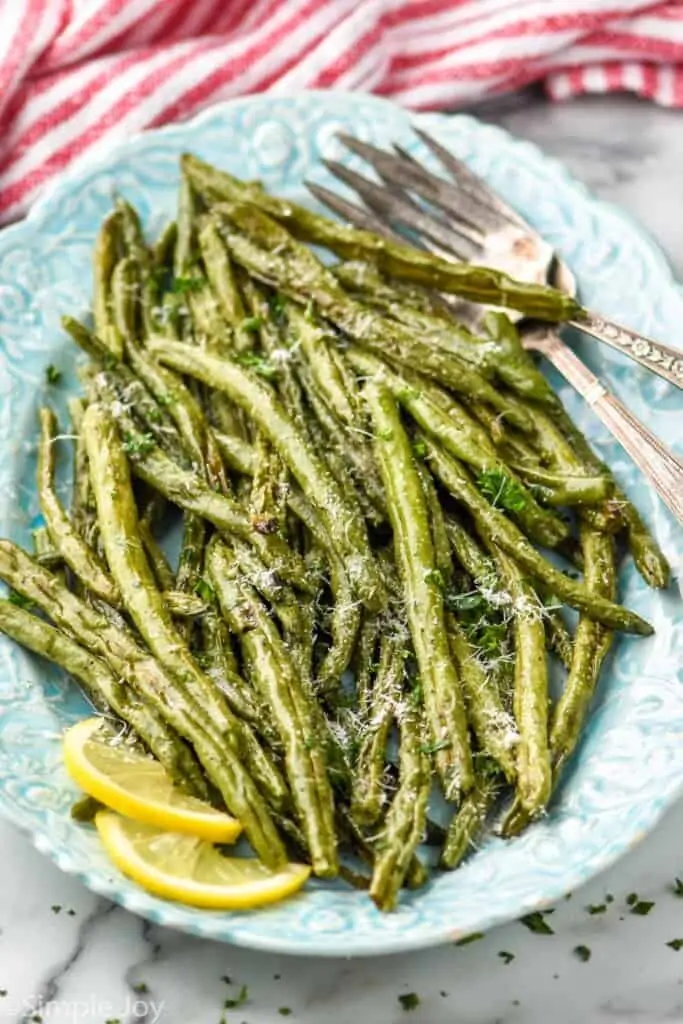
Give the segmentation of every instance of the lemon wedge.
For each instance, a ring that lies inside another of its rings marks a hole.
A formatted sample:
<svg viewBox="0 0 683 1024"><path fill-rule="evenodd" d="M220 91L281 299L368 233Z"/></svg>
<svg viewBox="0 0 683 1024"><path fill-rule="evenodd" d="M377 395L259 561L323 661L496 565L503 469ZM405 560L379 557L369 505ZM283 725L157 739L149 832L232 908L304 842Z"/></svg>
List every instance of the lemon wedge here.
<svg viewBox="0 0 683 1024"><path fill-rule="evenodd" d="M140 822L125 818L110 811L99 811L95 818L95 824L103 844L114 863L124 874L153 894L193 906L211 909L241 910L254 908L281 900L299 890L310 875L310 867L299 864L289 864L279 871L271 871L255 858L226 857L210 843L187 835L161 831Z"/></svg>
<svg viewBox="0 0 683 1024"><path fill-rule="evenodd" d="M236 819L185 793L176 786L161 764L137 748L115 739L99 718L91 718L80 722L68 730L63 740L63 758L68 773L85 792L110 808L125 816L158 828L191 835L211 842L232 843L241 831L241 825Z"/></svg>

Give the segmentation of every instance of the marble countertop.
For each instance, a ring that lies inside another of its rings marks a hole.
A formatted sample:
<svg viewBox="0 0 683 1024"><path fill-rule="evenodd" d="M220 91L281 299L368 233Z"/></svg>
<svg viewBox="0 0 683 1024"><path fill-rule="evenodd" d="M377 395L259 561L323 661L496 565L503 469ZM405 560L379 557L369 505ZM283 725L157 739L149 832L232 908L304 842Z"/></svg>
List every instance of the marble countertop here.
<svg viewBox="0 0 683 1024"><path fill-rule="evenodd" d="M660 1024L683 1021L683 953L666 944L683 937L683 901L671 889L676 875L683 877L683 805L678 805L639 847L610 871L562 903L548 919L555 934L538 936L516 922L467 945L366 961L308 960L261 954L203 941L155 927L95 896L40 856L14 827L0 821L0 1021L21 1021L169 1024L269 1024L289 1018L297 1024L347 1024L353 1020L382 1024L593 1024ZM531 93L482 108L478 113L533 141L564 162L599 195L625 207L653 232L683 277L683 235L680 215L683 150L682 115L626 98L594 98L551 107ZM625 898L633 892L654 904L647 917L631 913ZM420 1004L409 1012L398 997L416 992ZM234 1001L245 984L248 997L241 1007L225 1008L226 999Z"/></svg>

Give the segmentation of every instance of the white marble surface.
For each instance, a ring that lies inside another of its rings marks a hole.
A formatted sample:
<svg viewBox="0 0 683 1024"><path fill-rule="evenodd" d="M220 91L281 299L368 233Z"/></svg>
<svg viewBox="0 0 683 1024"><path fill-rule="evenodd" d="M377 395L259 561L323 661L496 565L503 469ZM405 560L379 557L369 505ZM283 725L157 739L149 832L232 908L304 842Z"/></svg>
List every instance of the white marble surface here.
<svg viewBox="0 0 683 1024"><path fill-rule="evenodd" d="M555 935L535 936L519 923L510 924L463 948L449 947L412 955L361 961L315 961L265 955L205 942L151 926L91 894L42 858L12 826L0 822L0 1021L115 1022L156 1024L271 1024L288 1018L298 1024L349 1024L354 1021L388 1024L626 1024L683 1023L683 954L668 947L666 942L683 937L683 900L670 892L675 875L683 876L683 805L679 805L629 857L558 907L549 919ZM532 95L490 105L484 113L566 161L574 173L603 196L626 207L657 236L679 273L683 275L683 245L680 168L683 163L683 114L658 110L630 99L592 99L552 108ZM630 914L625 898L632 892L656 903L647 917ZM224 1009L225 998L235 998L242 985L248 985L248 1000L240 1008ZM419 995L419 1007L407 1013L397 998L412 991ZM605 913L590 915L587 906L602 903L607 893L615 897ZM591 960L582 963L573 951L578 945L591 948ZM498 952L509 951L516 958L506 966Z"/></svg>

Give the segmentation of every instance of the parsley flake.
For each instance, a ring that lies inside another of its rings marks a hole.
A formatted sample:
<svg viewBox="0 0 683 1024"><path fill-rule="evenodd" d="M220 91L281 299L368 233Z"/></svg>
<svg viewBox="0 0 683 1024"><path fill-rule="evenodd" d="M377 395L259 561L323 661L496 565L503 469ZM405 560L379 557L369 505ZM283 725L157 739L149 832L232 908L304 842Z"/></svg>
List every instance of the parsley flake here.
<svg viewBox="0 0 683 1024"><path fill-rule="evenodd" d="M677 938L670 941L666 943L667 946L678 952L683 948L683 939Z"/></svg>
<svg viewBox="0 0 683 1024"><path fill-rule="evenodd" d="M647 916L655 904L653 901L642 901L638 900L635 904L631 905L631 913L640 916Z"/></svg>
<svg viewBox="0 0 683 1024"><path fill-rule="evenodd" d="M506 965L510 964L515 958L515 955L508 951L499 951L497 955L503 962Z"/></svg>
<svg viewBox="0 0 683 1024"><path fill-rule="evenodd" d="M424 572L424 581L435 585L438 589L443 590L445 589L445 580L442 571L438 569L430 569Z"/></svg>
<svg viewBox="0 0 683 1024"><path fill-rule="evenodd" d="M262 327L264 322L262 316L253 316L249 317L246 317L240 322L239 327L240 330L252 333L257 331Z"/></svg>
<svg viewBox="0 0 683 1024"><path fill-rule="evenodd" d="M248 985L242 985L239 994L236 998L229 998L224 1001L224 1009L234 1009L243 1006L248 1000Z"/></svg>
<svg viewBox="0 0 683 1024"><path fill-rule="evenodd" d="M482 494L489 500L494 507L498 507L511 512L518 512L523 511L527 504L527 498L521 485L507 474L501 468L493 468L481 472L477 479L477 485Z"/></svg>
<svg viewBox="0 0 683 1024"><path fill-rule="evenodd" d="M412 992L398 996L398 1000L404 1011L408 1012L417 1008L420 1002L419 996L416 993Z"/></svg>
<svg viewBox="0 0 683 1024"><path fill-rule="evenodd" d="M33 601L13 590L11 590L8 598L10 603L20 608L29 609L33 606Z"/></svg>
<svg viewBox="0 0 683 1024"><path fill-rule="evenodd" d="M424 459L427 454L427 446L424 440L415 440L412 445L412 451L414 456L419 459Z"/></svg>
<svg viewBox="0 0 683 1024"><path fill-rule="evenodd" d="M278 1009L278 1014L284 1017L289 1016L293 1013L292 1012L291 1008L283 1006Z"/></svg>
<svg viewBox="0 0 683 1024"><path fill-rule="evenodd" d="M459 947L468 945L473 942L480 940L484 937L483 933L475 932L463 937L455 942L455 946Z"/></svg>
<svg viewBox="0 0 683 1024"><path fill-rule="evenodd" d="M582 945L578 945L573 950L574 954L581 962L585 963L589 961L591 957L592 953L589 947Z"/></svg>
<svg viewBox="0 0 683 1024"><path fill-rule="evenodd" d="M443 739L430 744L425 744L420 747L421 754L430 755L443 750L450 749L453 742L447 739ZM478 934L472 938L468 938L465 940L460 940L454 944L458 945L463 945L470 941L474 941L474 938L479 938L482 936Z"/></svg>
<svg viewBox="0 0 683 1024"><path fill-rule="evenodd" d="M632 906L638 902L638 893L630 893L626 899L626 903L628 906Z"/></svg>
<svg viewBox="0 0 683 1024"><path fill-rule="evenodd" d="M206 602L210 602L213 598L215 594L214 588L208 580L202 578L197 581L194 587L194 593Z"/></svg>
<svg viewBox="0 0 683 1024"><path fill-rule="evenodd" d="M544 914L548 912L536 911L524 916L520 919L520 923L524 924L531 932L541 935L552 935L554 932L545 919Z"/></svg>
<svg viewBox="0 0 683 1024"><path fill-rule="evenodd" d="M672 887L672 891L675 896L679 897L683 897L683 881L677 877L674 880L674 884Z"/></svg>
<svg viewBox="0 0 683 1024"><path fill-rule="evenodd" d="M130 455L145 455L156 446L156 442L152 433L143 433L141 434L127 434L122 445L123 451Z"/></svg>
<svg viewBox="0 0 683 1024"><path fill-rule="evenodd" d="M46 380L49 385L55 385L59 383L62 377L62 372L53 365L51 364L47 366L45 373Z"/></svg>
<svg viewBox="0 0 683 1024"><path fill-rule="evenodd" d="M590 915L597 915L605 913L607 910L607 903L602 904L588 905L586 909Z"/></svg>
<svg viewBox="0 0 683 1024"><path fill-rule="evenodd" d="M133 990L135 993L142 994L148 993L149 989L147 984L143 982L139 982L133 986Z"/></svg>
<svg viewBox="0 0 683 1024"><path fill-rule="evenodd" d="M274 379L277 375L277 367L265 357L252 352L245 352L238 357L238 361L241 365L254 371L257 375L267 379Z"/></svg>
<svg viewBox="0 0 683 1024"><path fill-rule="evenodd" d="M174 278L171 288L172 292L179 294L183 294L188 292L200 290L204 284L200 277L181 277L183 276Z"/></svg>
<svg viewBox="0 0 683 1024"><path fill-rule="evenodd" d="M60 905L56 905L56 904L51 906L51 909L54 914L58 914L62 911L62 906Z"/></svg>

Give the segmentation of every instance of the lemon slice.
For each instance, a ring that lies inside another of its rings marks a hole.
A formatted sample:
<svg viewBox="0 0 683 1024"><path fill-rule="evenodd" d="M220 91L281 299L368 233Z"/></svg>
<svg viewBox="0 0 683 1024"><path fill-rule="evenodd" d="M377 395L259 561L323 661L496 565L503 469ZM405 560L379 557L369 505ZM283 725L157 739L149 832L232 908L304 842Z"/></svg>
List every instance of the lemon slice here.
<svg viewBox="0 0 683 1024"><path fill-rule="evenodd" d="M223 855L211 844L191 836L157 830L146 824L128 819L109 811L99 811L94 820L104 847L117 867L127 876L153 894L197 907L234 910L249 909L281 900L299 890L309 877L311 869L307 865L289 864L279 871L271 871L255 858L230 858Z"/></svg>
<svg viewBox="0 0 683 1024"><path fill-rule="evenodd" d="M185 793L175 785L161 764L129 744L115 740L99 718L92 718L75 724L64 736L63 749L64 764L69 774L86 793L124 816L170 831L186 833L212 842L223 843L234 842L241 830L241 825L236 819Z"/></svg>

